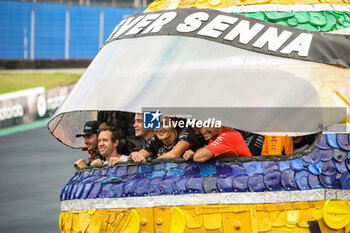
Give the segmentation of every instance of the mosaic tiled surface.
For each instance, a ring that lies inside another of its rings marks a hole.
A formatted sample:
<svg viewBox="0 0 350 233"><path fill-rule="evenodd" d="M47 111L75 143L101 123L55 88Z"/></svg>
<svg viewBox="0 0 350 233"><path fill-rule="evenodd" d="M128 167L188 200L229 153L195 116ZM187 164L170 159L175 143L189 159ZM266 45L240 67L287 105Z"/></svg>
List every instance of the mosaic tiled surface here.
<svg viewBox="0 0 350 233"><path fill-rule="evenodd" d="M317 8L321 10L336 10L341 9L341 11L348 11L350 2L347 0L310 0L304 1L298 0L262 0L264 1L256 0L192 0L156 0L150 4L146 10L146 12L167 10L174 9L192 8L211 9L226 9L232 7L234 7L248 6L250 12L255 11L266 11L266 7L270 8L272 7L268 7L274 5L273 7L278 6L278 11L285 11L290 6L297 6L298 11L304 10L305 11L309 11ZM258 7L251 8L252 4ZM238 11L242 10L236 8L235 11ZM243 8L243 13L245 7Z"/></svg>
<svg viewBox="0 0 350 233"><path fill-rule="evenodd" d="M155 0L146 10L146 12L162 11L163 10L189 8L216 9L234 13L241 12L242 15L273 23L279 24L304 30L326 32L348 28L350 25L350 8L349 1L321 1L317 0L301 1L295 1L267 0L261 1L249 0L242 1L244 0L229 1L223 0L199 0L195 1L181 0Z"/></svg>
<svg viewBox="0 0 350 233"><path fill-rule="evenodd" d="M311 12L275 12L261 12L245 13L241 13L242 15L273 23L279 24L304 30L315 31L326 32L348 28L350 25L350 12L337 12L333 11Z"/></svg>
<svg viewBox="0 0 350 233"><path fill-rule="evenodd" d="M233 192L252 192L304 190L329 188L334 189L350 189L350 134L329 134L323 135L318 145L311 153L292 160L280 161L261 161L222 163L163 163L152 165L141 164L129 166L110 167L106 169L77 172L74 176L63 188L61 194L61 200L85 199L94 198L111 198L118 197L172 195L194 193Z"/></svg>
<svg viewBox="0 0 350 233"><path fill-rule="evenodd" d="M324 233L333 232L349 232L350 228L350 201L319 201L317 202L302 202L255 205L199 205L168 207L140 208L126 209L92 209L80 211L73 211L61 212L59 224L61 232L88 232L92 233L98 232L149 233L156 232L187 233L210 232L241 233L254 232L275 233L279 232L288 233L297 233L320 232Z"/></svg>

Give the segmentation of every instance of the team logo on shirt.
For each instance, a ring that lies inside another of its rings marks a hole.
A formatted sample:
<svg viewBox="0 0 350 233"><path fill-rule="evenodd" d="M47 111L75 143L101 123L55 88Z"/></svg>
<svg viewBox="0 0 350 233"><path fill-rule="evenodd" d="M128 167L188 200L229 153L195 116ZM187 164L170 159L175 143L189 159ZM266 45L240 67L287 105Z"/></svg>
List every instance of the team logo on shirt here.
<svg viewBox="0 0 350 233"><path fill-rule="evenodd" d="M158 157L166 153L167 152L165 148L160 148L157 154Z"/></svg>
<svg viewBox="0 0 350 233"><path fill-rule="evenodd" d="M160 111L159 113L159 110L155 111L147 111L143 112L143 125L144 129L160 129L161 125L161 118L160 116L162 115Z"/></svg>

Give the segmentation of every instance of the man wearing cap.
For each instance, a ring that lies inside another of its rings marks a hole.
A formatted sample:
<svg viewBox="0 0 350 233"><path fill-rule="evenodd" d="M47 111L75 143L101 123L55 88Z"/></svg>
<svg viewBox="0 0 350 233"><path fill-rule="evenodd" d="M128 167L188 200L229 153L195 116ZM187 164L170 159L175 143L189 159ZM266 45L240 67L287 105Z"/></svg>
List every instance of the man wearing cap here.
<svg viewBox="0 0 350 233"><path fill-rule="evenodd" d="M84 126L83 133L75 135L77 136L75 137L84 137L84 142L86 146L82 150L87 150L89 154L88 162L86 162L86 160L82 158L78 160L74 163L74 167L77 168L81 168L92 165L103 163L104 159L98 150L98 139L99 127L100 123L97 121L87 121Z"/></svg>

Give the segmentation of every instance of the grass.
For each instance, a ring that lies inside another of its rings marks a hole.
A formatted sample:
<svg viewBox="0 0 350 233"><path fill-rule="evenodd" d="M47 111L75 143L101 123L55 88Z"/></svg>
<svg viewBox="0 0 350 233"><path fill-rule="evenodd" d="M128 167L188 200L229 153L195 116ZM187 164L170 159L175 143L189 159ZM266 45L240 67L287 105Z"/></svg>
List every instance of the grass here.
<svg viewBox="0 0 350 233"><path fill-rule="evenodd" d="M0 94L31 88L37 87L44 86L46 90L52 89L59 86L65 85L72 84L78 81L82 74L51 73L0 73Z"/></svg>

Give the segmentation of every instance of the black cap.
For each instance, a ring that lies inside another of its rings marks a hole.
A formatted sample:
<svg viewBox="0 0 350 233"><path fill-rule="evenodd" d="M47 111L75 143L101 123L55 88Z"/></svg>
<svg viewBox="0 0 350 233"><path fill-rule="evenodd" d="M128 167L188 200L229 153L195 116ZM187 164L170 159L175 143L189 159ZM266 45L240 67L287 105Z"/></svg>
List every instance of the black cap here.
<svg viewBox="0 0 350 233"><path fill-rule="evenodd" d="M92 134L95 134L99 133L99 128L100 122L96 121L90 121L86 122L84 126L83 133L75 135L77 136L75 137L79 137Z"/></svg>

